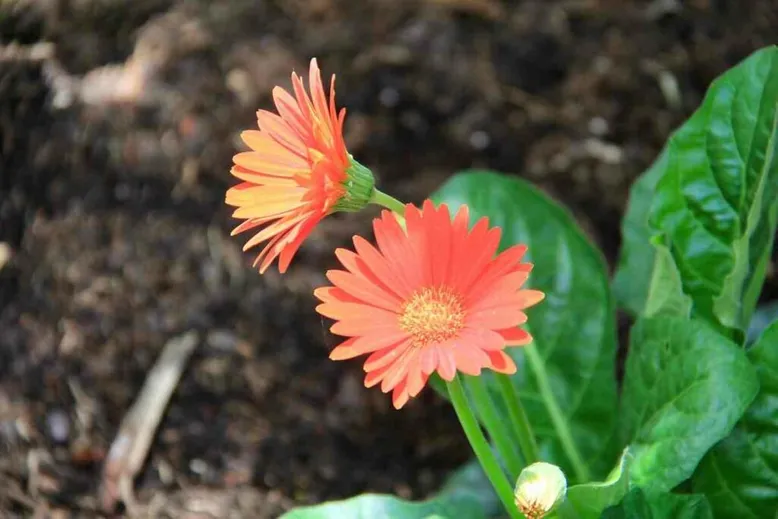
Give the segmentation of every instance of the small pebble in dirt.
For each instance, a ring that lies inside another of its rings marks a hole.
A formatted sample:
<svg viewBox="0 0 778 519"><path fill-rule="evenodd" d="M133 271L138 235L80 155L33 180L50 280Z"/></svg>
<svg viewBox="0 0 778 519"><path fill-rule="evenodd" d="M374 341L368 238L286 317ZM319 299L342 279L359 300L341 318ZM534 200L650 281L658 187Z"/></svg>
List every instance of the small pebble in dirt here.
<svg viewBox="0 0 778 519"><path fill-rule="evenodd" d="M481 151L486 149L490 145L491 140L488 134L485 131L479 130L472 133L469 140L472 147L477 150Z"/></svg>
<svg viewBox="0 0 778 519"><path fill-rule="evenodd" d="M396 107L400 100L400 93L396 89L389 87L385 87L380 91L379 96L379 101L384 107L391 108Z"/></svg>
<svg viewBox="0 0 778 519"><path fill-rule="evenodd" d="M599 116L595 116L590 119L588 125L589 132L598 137L602 137L606 135L609 130L609 126L607 120Z"/></svg>
<svg viewBox="0 0 778 519"><path fill-rule="evenodd" d="M238 337L229 330L219 329L208 332L206 340L207 345L215 350L226 352L231 352L235 350L240 341Z"/></svg>
<svg viewBox="0 0 778 519"><path fill-rule="evenodd" d="M211 470L208 464L204 461L200 459L194 459L189 462L189 467L192 473L196 474L201 477L204 478L210 474Z"/></svg>
<svg viewBox="0 0 778 519"><path fill-rule="evenodd" d="M60 409L54 409L46 417L47 430L48 434L53 441L59 443L65 443L68 441L70 429L70 422L66 413Z"/></svg>
<svg viewBox="0 0 778 519"><path fill-rule="evenodd" d="M69 320L62 320L60 324L63 333L59 346L59 352L63 355L71 355L76 353L84 346L84 337L77 324Z"/></svg>
<svg viewBox="0 0 778 519"><path fill-rule="evenodd" d="M50 511L50 513L49 517L52 519L68 519L72 516L70 514L67 510L59 508L58 508Z"/></svg>
<svg viewBox="0 0 778 519"><path fill-rule="evenodd" d="M10 245L4 242L0 242L0 271L11 259L13 251Z"/></svg>

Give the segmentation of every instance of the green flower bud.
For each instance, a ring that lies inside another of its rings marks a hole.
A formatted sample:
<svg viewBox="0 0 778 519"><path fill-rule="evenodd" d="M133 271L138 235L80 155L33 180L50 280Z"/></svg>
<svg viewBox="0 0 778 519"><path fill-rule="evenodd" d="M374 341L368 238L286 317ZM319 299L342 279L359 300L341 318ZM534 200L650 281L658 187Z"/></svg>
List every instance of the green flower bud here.
<svg viewBox="0 0 778 519"><path fill-rule="evenodd" d="M516 507L529 519L540 519L544 517L553 509L556 504L565 498L567 487L566 477L558 466L543 462L537 462L525 468L521 473L517 480L514 493Z"/></svg>

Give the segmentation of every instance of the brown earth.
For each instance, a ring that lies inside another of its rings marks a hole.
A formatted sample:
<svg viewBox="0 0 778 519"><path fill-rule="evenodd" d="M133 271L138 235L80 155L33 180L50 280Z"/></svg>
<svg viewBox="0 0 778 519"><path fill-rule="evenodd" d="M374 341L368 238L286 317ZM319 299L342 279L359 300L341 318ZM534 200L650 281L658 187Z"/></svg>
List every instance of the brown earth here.
<svg viewBox="0 0 778 519"><path fill-rule="evenodd" d="M778 28L778 8L773 0L665 1L571 0L308 0L0 0L0 243L0 404L0 517L94 517L102 514L98 500L102 463L122 419L167 340L192 329L200 340L154 439L148 460L136 481L137 499L153 517L276 517L291 506L375 491L415 498L426 496L470 454L450 409L430 392L398 413L379 391L362 389L359 362L333 363L326 356L334 341L315 312L311 290L322 283L335 246L346 244L353 233L370 231L365 214L330 217L304 246L288 275L254 273L240 249L243 240L228 238L233 223L222 201L239 132L254 125L254 110L268 105L273 84L288 85L291 70L305 71L309 57L318 56L325 74L338 73L338 104L348 108L346 135L351 153L375 170L383 189L407 201L419 202L456 169L487 166L527 177L567 205L613 263L619 246L619 224L630 182L650 163L673 128L694 109L712 79L756 49L772 42Z"/></svg>

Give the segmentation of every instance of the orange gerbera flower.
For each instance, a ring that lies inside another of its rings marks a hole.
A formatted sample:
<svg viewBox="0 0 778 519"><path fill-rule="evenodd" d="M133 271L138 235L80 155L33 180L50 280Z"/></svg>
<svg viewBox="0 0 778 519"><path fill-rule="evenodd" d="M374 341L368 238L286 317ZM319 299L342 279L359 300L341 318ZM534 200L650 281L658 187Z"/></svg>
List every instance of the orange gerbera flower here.
<svg viewBox="0 0 778 519"><path fill-rule="evenodd" d="M532 340L529 332L516 327L527 320L525 309L543 299L542 291L521 289L532 268L532 264L520 262L527 248L518 244L496 255L502 231L498 228L488 228L488 219L482 218L468 231L469 215L466 207L461 207L452 221L446 204L437 208L427 200L421 211L411 205L405 206L406 230L402 228L395 214L385 211L373 222L377 248L358 236L354 237L355 252L338 248L336 255L346 270L331 270L326 275L334 286L319 288L314 294L323 302L316 308L319 313L337 321L330 331L348 338L331 352L332 360L343 360L369 353L364 365L367 388L380 383L383 392L393 391L393 404L398 409L422 390L431 374L437 371L444 380L452 381L457 371L476 376L485 368L511 375L517 367L504 350L507 346L525 345Z"/></svg>
<svg viewBox="0 0 778 519"><path fill-rule="evenodd" d="M374 183L371 172L354 160L347 151L342 134L346 109L336 110L334 80L332 76L328 102L317 63L315 58L310 63L309 79L310 98L305 90L302 79L292 73L293 96L278 86L272 92L279 115L261 109L257 113L259 130L244 131L241 136L252 151L235 154L231 174L244 181L226 192L226 204L237 207L232 216L245 220L232 231L233 235L264 225L244 246L243 251L268 241L254 262L263 273L278 256L280 272L285 272L302 242L325 216L338 210L349 211L361 209L369 202Z"/></svg>

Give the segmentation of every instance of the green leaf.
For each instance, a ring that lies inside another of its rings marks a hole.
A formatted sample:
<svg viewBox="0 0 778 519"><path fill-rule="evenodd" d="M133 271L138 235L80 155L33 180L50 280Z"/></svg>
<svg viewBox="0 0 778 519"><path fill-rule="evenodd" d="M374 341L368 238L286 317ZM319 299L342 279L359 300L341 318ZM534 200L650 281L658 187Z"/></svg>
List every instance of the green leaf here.
<svg viewBox="0 0 778 519"><path fill-rule="evenodd" d="M778 508L778 322L774 322L764 333L747 354L756 368L761 388L755 400L730 435L705 456L698 469L693 480L695 490L706 494L714 508L716 517L726 518L735 517L746 519L753 518L774 517Z"/></svg>
<svg viewBox="0 0 778 519"><path fill-rule="evenodd" d="M647 492L637 487L629 493L619 505L608 509L602 514L602 519L713 519L710 505L703 495L684 495L665 493Z"/></svg>
<svg viewBox="0 0 778 519"><path fill-rule="evenodd" d="M567 494L567 498L558 511L559 519L599 519L604 510L619 503L629 491L629 472L632 459L629 449L625 449L616 467L604 482L595 482L576 485L569 488Z"/></svg>
<svg viewBox="0 0 778 519"><path fill-rule="evenodd" d="M372 494L364 494L359 496L340 501L335 501L309 507L295 509L283 515L281 519L428 519L435 517L450 519L458 518L463 514L474 519L480 519L486 517L480 509L477 501L469 499L436 498L426 502L412 503L392 496Z"/></svg>
<svg viewBox="0 0 778 519"><path fill-rule="evenodd" d="M778 301L772 301L761 306L756 309L749 325L746 343L751 344L757 340L768 326L778 321Z"/></svg>
<svg viewBox="0 0 778 519"><path fill-rule="evenodd" d="M649 213L657 184L667 167L669 153L665 149L652 166L632 185L625 215L622 222L622 245L618 265L613 282L613 290L619 304L636 316L641 315L645 308L654 269L655 250L651 243L653 232L648 223Z"/></svg>
<svg viewBox="0 0 778 519"><path fill-rule="evenodd" d="M555 403L564 415L583 459L589 462L588 470L592 476L604 476L616 460L620 446L608 441L615 428L616 390L614 371L616 344L614 311L605 264L601 255L584 236L569 213L537 189L521 179L484 171L467 171L455 175L433 195L433 201L447 203L454 212L462 203L469 206L472 220L488 215L491 225L502 227L501 249L520 242L528 246L527 259L535 264L528 285L544 291L547 299L528 311L528 325L547 372ZM519 369L513 377L541 446L541 459L559 465L572 481L575 474L555 431L539 391L537 380L527 365L522 348L509 348L509 352L516 361ZM488 378L487 382L498 393L495 379Z"/></svg>
<svg viewBox="0 0 778 519"><path fill-rule="evenodd" d="M488 481L477 462L473 461L465 465L455 473L435 497L422 502L409 502L390 495L366 494L344 500L330 502L319 505L298 508L284 514L281 519L455 519L463 517L470 519L485 519L497 514L501 506Z"/></svg>
<svg viewBox="0 0 778 519"><path fill-rule="evenodd" d="M679 317L690 317L692 308L692 300L683 292L682 281L680 275L669 249L657 237L651 239L655 247L654 268L650 281L648 295L643 316L648 317L663 315Z"/></svg>
<svg viewBox="0 0 778 519"><path fill-rule="evenodd" d="M621 438L630 443L635 459L631 468L631 483L662 491L668 491L690 477L706 452L729 433L756 395L759 387L755 371L742 348L720 334L705 322L671 317L641 319L632 329L621 404Z"/></svg>
<svg viewBox="0 0 778 519"><path fill-rule="evenodd" d="M615 288L623 304L636 313L643 313L648 295L642 281L656 274L654 249L645 236L660 236L669 249L680 274L684 292L693 299L693 313L725 329L745 330L758 298L763 283L778 219L778 81L778 47L769 47L754 54L716 80L710 87L702 105L670 139L659 160L633 190L623 230L625 242Z"/></svg>

